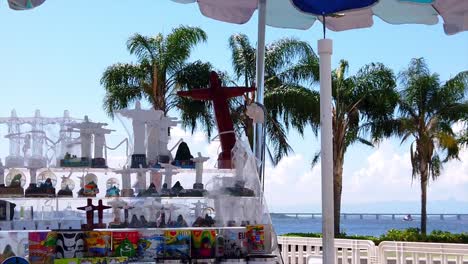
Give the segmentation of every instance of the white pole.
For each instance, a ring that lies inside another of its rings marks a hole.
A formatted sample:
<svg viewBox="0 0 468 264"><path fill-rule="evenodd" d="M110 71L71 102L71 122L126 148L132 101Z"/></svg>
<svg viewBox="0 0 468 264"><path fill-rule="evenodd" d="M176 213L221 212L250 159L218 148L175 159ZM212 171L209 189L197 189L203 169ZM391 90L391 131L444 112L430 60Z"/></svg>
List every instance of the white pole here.
<svg viewBox="0 0 468 264"><path fill-rule="evenodd" d="M331 39L320 39L318 42L318 51L320 58L320 111L321 133L321 165L322 187L322 222L323 244L323 264L335 264L334 233L334 217L333 186L333 162L332 105L331 99L332 95L331 88L331 59L333 44Z"/></svg>
<svg viewBox="0 0 468 264"><path fill-rule="evenodd" d="M256 102L262 105L264 104L264 85L265 51L265 42L266 20L266 0L258 0L258 36L257 45L256 68L256 84L257 88L256 97ZM254 151L256 157L261 163L259 170L259 176L262 177L262 169L264 165L263 147L263 124L258 123L255 124Z"/></svg>

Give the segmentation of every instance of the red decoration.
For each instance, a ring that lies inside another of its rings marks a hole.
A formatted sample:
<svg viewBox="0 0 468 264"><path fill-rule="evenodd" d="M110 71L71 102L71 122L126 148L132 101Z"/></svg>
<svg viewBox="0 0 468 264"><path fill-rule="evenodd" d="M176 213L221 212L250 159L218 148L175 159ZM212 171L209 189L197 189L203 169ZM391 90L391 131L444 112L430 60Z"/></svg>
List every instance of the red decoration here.
<svg viewBox="0 0 468 264"><path fill-rule="evenodd" d="M96 228L106 228L106 226L103 222L103 211L112 207L110 206L104 206L101 199L98 202L98 206L93 205L92 203L92 199L87 199L87 205L82 207L77 208L78 210L82 210L86 212L86 219L87 223L82 225L82 229L87 230L92 230ZM98 223L94 225L94 211L98 211Z"/></svg>
<svg viewBox="0 0 468 264"><path fill-rule="evenodd" d="M230 132L234 131L234 128L229 109L228 100L230 98L240 96L248 92L254 92L256 87L223 87L217 73L212 71L210 75L210 88L198 89L187 91L179 91L178 96L188 97L197 100L209 100L213 101L214 110L220 138L222 151L218 157L218 168L232 168L231 159L231 151L236 142L235 134Z"/></svg>

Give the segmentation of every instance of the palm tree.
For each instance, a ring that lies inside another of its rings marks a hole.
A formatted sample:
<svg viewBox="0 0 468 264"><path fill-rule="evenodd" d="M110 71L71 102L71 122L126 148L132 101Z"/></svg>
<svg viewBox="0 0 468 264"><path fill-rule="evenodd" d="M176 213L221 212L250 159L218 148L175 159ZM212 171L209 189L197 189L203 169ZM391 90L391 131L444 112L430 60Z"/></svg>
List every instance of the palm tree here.
<svg viewBox="0 0 468 264"><path fill-rule="evenodd" d="M107 68L102 77L101 82L105 89L106 93L104 100L103 106L106 112L112 117L115 111L128 107L128 105L137 100L144 99L148 100L156 110L161 110L167 113L176 106L176 97L175 90L185 85L184 81L189 81L181 73L190 73L194 71L201 71L205 70L209 73L212 68L210 64L198 61L191 63L186 63L189 57L193 48L198 44L206 41L207 37L206 33L201 29L197 27L179 26L171 31L171 33L166 36L159 34L153 37L149 37L136 34L129 38L127 42L127 48L129 52L137 57L137 63L117 63Z"/></svg>
<svg viewBox="0 0 468 264"><path fill-rule="evenodd" d="M334 162L333 166L334 192L334 215L335 233L337 236L340 232L341 199L343 176L343 169L345 154L349 146L355 143L361 143L371 147L377 142L386 136L390 135L392 131L387 122L392 119L394 110L397 104L398 95L395 89L396 86L394 74L391 70L380 63L372 63L367 65L362 68L353 76L345 77L349 67L347 61L341 60L338 67L332 74L332 84L333 108L332 112L333 144L333 156ZM315 165L318 161L320 153L317 153L312 163ZM319 115L313 120L318 123ZM370 139L365 138L370 135Z"/></svg>
<svg viewBox="0 0 468 264"><path fill-rule="evenodd" d="M307 103L311 101L316 102L319 96L317 92L305 88L293 80L294 67L308 60L312 60L317 66L314 72L309 73L312 79L317 80L318 76L318 60L311 47L306 42L285 38L267 45L265 63L265 107L268 109L266 123L267 139L271 148L267 148L271 161L275 164L292 150L287 139L287 134L291 126L302 134L306 125L312 123L315 127L315 123L309 121L312 112L319 112L319 106ZM251 86L255 84L256 70L256 50L251 44L247 36L242 34L237 34L230 37L229 44L232 54L232 63L235 76L232 80L223 74L225 84L236 85L237 80L244 86ZM208 122L213 119L209 103L199 102L197 111L184 111L189 109L184 104L184 99L181 99L179 106L183 111L182 117L183 125L192 129L201 123L207 132L214 127ZM246 135L252 143L253 137L253 125L250 119L244 114L245 106L254 100L254 94L231 100L231 112L236 128ZM185 87L189 90L194 87Z"/></svg>
<svg viewBox="0 0 468 264"><path fill-rule="evenodd" d="M439 75L431 72L423 58L412 59L407 69L400 73L400 79L402 87L399 103L399 117L395 122L398 134L402 139L402 143L412 138L410 150L411 155L412 173L413 178L419 177L421 192L421 232L425 237L427 229L427 212L426 208L427 200L427 187L430 177L434 180L440 175L443 163L458 157L459 149L464 140L457 140L457 136L451 128L455 123L461 121L466 121L468 114L468 103L465 98L467 87L468 71L461 72L445 83L441 83Z"/></svg>

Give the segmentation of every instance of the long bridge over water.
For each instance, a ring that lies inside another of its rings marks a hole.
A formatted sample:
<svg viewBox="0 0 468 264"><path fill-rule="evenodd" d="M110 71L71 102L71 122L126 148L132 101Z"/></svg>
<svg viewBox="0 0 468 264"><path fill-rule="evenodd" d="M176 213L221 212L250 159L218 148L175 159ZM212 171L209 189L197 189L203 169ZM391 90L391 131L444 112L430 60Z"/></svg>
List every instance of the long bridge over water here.
<svg viewBox="0 0 468 264"><path fill-rule="evenodd" d="M409 213L342 213L341 216L342 219L355 218L363 219L366 218L370 218L379 219L383 217L388 217L394 220L401 219L409 214ZM321 218L323 214L319 213L271 213L271 217L285 217L306 218ZM441 221L448 217L456 218L457 220L468 219L468 213L428 213L427 216L428 218L433 217L438 217ZM410 213L411 217L414 219L420 219L422 214L415 213Z"/></svg>

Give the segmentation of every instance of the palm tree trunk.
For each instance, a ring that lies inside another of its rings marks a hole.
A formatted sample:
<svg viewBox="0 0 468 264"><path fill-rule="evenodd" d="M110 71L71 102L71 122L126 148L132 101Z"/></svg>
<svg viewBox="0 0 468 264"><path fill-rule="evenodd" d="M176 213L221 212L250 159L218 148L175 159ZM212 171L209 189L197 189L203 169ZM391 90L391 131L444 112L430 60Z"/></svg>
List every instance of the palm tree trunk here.
<svg viewBox="0 0 468 264"><path fill-rule="evenodd" d="M421 233L424 238L426 237L427 227L427 185L428 177L427 164L424 160L423 162L421 162L420 172L421 180Z"/></svg>
<svg viewBox="0 0 468 264"><path fill-rule="evenodd" d="M344 159L344 153L346 149L345 145L345 138L346 128L343 121L336 117L336 109L334 109L333 124L333 175L334 197L334 230L335 236L340 234L341 206L342 184L342 179Z"/></svg>
<svg viewBox="0 0 468 264"><path fill-rule="evenodd" d="M343 163L343 159L339 156L336 160L335 158L333 175L334 179L334 229L335 235L341 234L340 233L340 226L341 206L342 184Z"/></svg>

